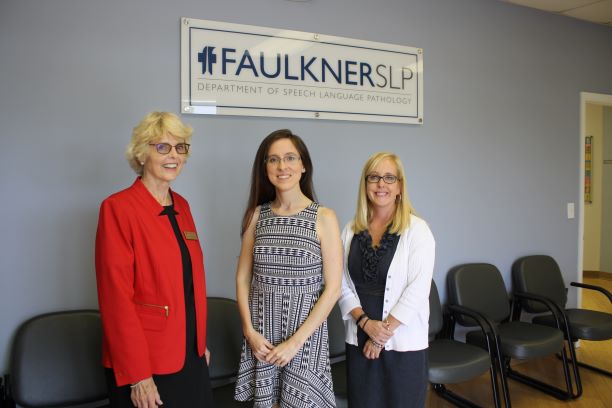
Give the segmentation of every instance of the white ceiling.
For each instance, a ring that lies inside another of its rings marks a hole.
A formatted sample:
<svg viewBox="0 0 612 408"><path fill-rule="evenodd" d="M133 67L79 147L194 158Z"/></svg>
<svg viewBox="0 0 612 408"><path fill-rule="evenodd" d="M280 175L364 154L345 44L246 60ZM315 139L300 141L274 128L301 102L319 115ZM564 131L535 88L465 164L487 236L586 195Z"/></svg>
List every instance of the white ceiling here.
<svg viewBox="0 0 612 408"><path fill-rule="evenodd" d="M508 3L542 10L556 14L562 15L612 27L612 0L500 0Z"/></svg>

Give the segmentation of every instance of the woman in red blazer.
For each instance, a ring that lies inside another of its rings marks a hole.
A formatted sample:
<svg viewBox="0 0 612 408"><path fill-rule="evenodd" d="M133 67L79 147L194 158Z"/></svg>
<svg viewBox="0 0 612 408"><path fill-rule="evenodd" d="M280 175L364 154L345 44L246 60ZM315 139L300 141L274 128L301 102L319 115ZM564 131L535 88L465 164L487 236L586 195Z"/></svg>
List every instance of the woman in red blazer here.
<svg viewBox="0 0 612 408"><path fill-rule="evenodd" d="M209 353L206 347L206 324L207 308L203 256L195 226L187 201L169 188L170 184L180 173L188 155L192 130L174 114L165 112L149 113L135 128L126 155L130 165L139 176L132 186L105 199L101 206L96 241L96 268L99 302L103 328L103 364L106 368L111 406L149 408L164 404L170 407L210 407L212 403L208 366Z"/></svg>

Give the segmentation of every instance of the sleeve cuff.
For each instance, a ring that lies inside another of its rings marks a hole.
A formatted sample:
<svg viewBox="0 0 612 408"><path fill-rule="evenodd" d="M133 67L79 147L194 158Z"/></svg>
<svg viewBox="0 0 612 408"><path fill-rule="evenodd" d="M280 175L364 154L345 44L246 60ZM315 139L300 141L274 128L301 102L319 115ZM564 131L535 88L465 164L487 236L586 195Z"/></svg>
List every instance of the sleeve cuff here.
<svg viewBox="0 0 612 408"><path fill-rule="evenodd" d="M353 296L349 296L348 298L340 299L338 303L339 305L343 320L348 320L352 319L350 312L354 309L361 306L361 305L357 297Z"/></svg>

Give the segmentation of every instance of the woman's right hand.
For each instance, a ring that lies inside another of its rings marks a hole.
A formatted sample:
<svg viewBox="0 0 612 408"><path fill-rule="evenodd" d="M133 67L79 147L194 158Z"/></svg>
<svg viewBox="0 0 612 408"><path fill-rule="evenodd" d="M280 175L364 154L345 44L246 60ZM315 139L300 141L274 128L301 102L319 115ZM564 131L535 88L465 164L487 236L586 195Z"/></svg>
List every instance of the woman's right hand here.
<svg viewBox="0 0 612 408"><path fill-rule="evenodd" d="M154 408L163 405L159 393L152 377L150 377L139 382L134 386L131 387L131 400L135 407L140 408Z"/></svg>
<svg viewBox="0 0 612 408"><path fill-rule="evenodd" d="M362 326L362 328L367 335L373 340L377 343L383 345L394 335L393 331L389 329L388 325L384 322L379 320L370 319L365 322Z"/></svg>
<svg viewBox="0 0 612 408"><path fill-rule="evenodd" d="M265 337L255 330L254 329L245 337L253 353L258 360L265 363L265 359L268 354L274 347Z"/></svg>

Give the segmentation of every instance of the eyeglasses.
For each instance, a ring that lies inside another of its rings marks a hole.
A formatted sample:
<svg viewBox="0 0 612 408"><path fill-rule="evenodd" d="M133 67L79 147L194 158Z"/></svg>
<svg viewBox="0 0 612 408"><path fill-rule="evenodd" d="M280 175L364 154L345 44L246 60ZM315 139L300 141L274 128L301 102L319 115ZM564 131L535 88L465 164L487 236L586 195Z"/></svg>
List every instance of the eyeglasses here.
<svg viewBox="0 0 612 408"><path fill-rule="evenodd" d="M394 184L399 179L397 176L393 175L387 175L381 176L373 174L371 174L366 176L366 181L369 183L378 183L381 179L387 184Z"/></svg>
<svg viewBox="0 0 612 408"><path fill-rule="evenodd" d="M266 164L273 166L280 164L281 161L285 163L285 164L292 165L297 163L301 159L298 155L288 154L281 158L281 157L273 155L266 158L265 161Z"/></svg>
<svg viewBox="0 0 612 408"><path fill-rule="evenodd" d="M184 143L179 143L175 145L172 145L168 143L151 143L148 145L154 146L157 152L161 154L165 155L170 153L173 147L174 147L177 153L183 155L189 153L190 144Z"/></svg>

